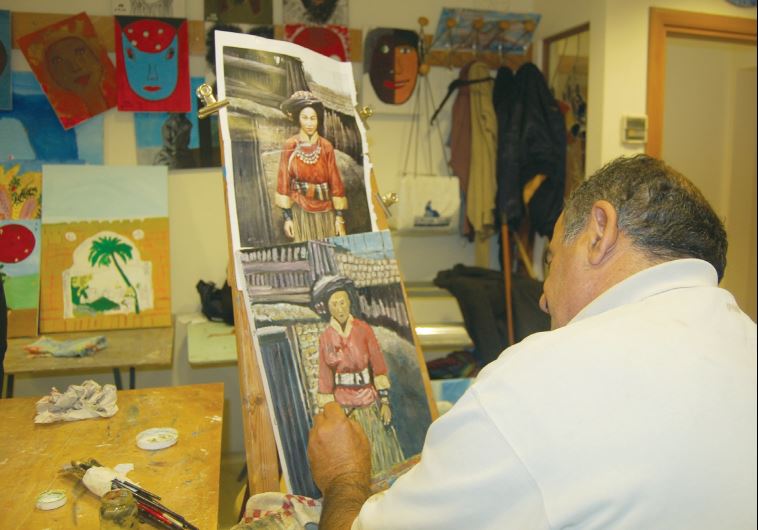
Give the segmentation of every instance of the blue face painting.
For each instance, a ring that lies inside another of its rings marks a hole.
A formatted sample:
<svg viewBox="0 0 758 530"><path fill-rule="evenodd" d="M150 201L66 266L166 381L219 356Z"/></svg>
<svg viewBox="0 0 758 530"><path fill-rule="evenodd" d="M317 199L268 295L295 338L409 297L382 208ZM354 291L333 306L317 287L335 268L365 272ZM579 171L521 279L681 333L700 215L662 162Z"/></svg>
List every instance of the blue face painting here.
<svg viewBox="0 0 758 530"><path fill-rule="evenodd" d="M169 97L176 89L178 77L178 37L174 28L167 24L155 20L151 21L144 20L127 26L122 33L123 59L128 82L133 91L139 96L150 101L158 101Z"/></svg>

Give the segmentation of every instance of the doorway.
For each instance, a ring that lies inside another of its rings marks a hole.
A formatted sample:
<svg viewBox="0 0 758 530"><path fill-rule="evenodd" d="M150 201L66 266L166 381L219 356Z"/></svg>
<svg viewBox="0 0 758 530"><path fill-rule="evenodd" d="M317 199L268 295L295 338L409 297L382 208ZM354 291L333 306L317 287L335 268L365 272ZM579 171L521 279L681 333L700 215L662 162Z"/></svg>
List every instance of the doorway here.
<svg viewBox="0 0 758 530"><path fill-rule="evenodd" d="M652 8L650 19L650 43L648 69L648 108L649 134L646 153L665 160L692 180L705 195L725 224L729 240L726 272L721 286L732 292L741 308L755 321L756 317L756 153L756 20L751 20Z"/></svg>

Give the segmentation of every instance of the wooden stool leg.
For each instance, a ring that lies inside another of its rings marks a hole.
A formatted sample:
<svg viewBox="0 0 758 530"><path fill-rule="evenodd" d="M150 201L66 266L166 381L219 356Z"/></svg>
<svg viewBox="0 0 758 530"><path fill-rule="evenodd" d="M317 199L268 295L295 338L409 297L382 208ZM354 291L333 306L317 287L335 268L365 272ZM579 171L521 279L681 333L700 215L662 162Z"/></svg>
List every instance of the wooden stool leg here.
<svg viewBox="0 0 758 530"><path fill-rule="evenodd" d="M7 377L6 398L11 398L13 397L14 383L14 374L8 374Z"/></svg>
<svg viewBox="0 0 758 530"><path fill-rule="evenodd" d="M120 368L113 368L113 372L114 380L115 385L118 390L123 390L122 378L121 377Z"/></svg>
<svg viewBox="0 0 758 530"><path fill-rule="evenodd" d="M515 344L515 338L513 320L511 289L511 255L509 231L507 223L501 225L502 242L503 264L503 270L505 289L506 315L509 346Z"/></svg>

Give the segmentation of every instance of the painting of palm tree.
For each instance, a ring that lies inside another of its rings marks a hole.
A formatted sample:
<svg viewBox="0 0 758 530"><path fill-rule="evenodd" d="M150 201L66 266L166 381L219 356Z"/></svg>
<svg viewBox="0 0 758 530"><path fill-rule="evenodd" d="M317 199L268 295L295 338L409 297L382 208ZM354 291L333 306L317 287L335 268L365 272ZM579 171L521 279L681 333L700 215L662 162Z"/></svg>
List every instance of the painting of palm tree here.
<svg viewBox="0 0 758 530"><path fill-rule="evenodd" d="M91 266L101 266L106 267L112 265L116 268L127 287L127 289L131 291L134 298L136 315L140 313L140 307L136 288L132 284L126 275L119 261L120 260L125 264L132 259L132 247L117 237L107 236L102 236L92 242L89 252L88 258Z"/></svg>

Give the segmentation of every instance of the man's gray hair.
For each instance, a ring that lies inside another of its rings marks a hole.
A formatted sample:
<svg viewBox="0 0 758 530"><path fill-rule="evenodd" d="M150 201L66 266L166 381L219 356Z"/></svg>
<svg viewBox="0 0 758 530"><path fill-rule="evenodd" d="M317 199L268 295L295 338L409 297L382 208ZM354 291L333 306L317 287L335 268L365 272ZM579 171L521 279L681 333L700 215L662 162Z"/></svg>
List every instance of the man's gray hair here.
<svg viewBox="0 0 758 530"><path fill-rule="evenodd" d="M606 200L614 206L618 213L618 227L633 240L634 245L652 258L665 261L681 258L699 258L712 264L717 271L719 282L722 278L726 265L727 238L723 224L703 195L688 179L661 161L645 155L638 155L633 157L622 157L610 162L577 188L568 199L564 208L564 240L568 242L574 239L586 225L593 204L599 200Z"/></svg>

